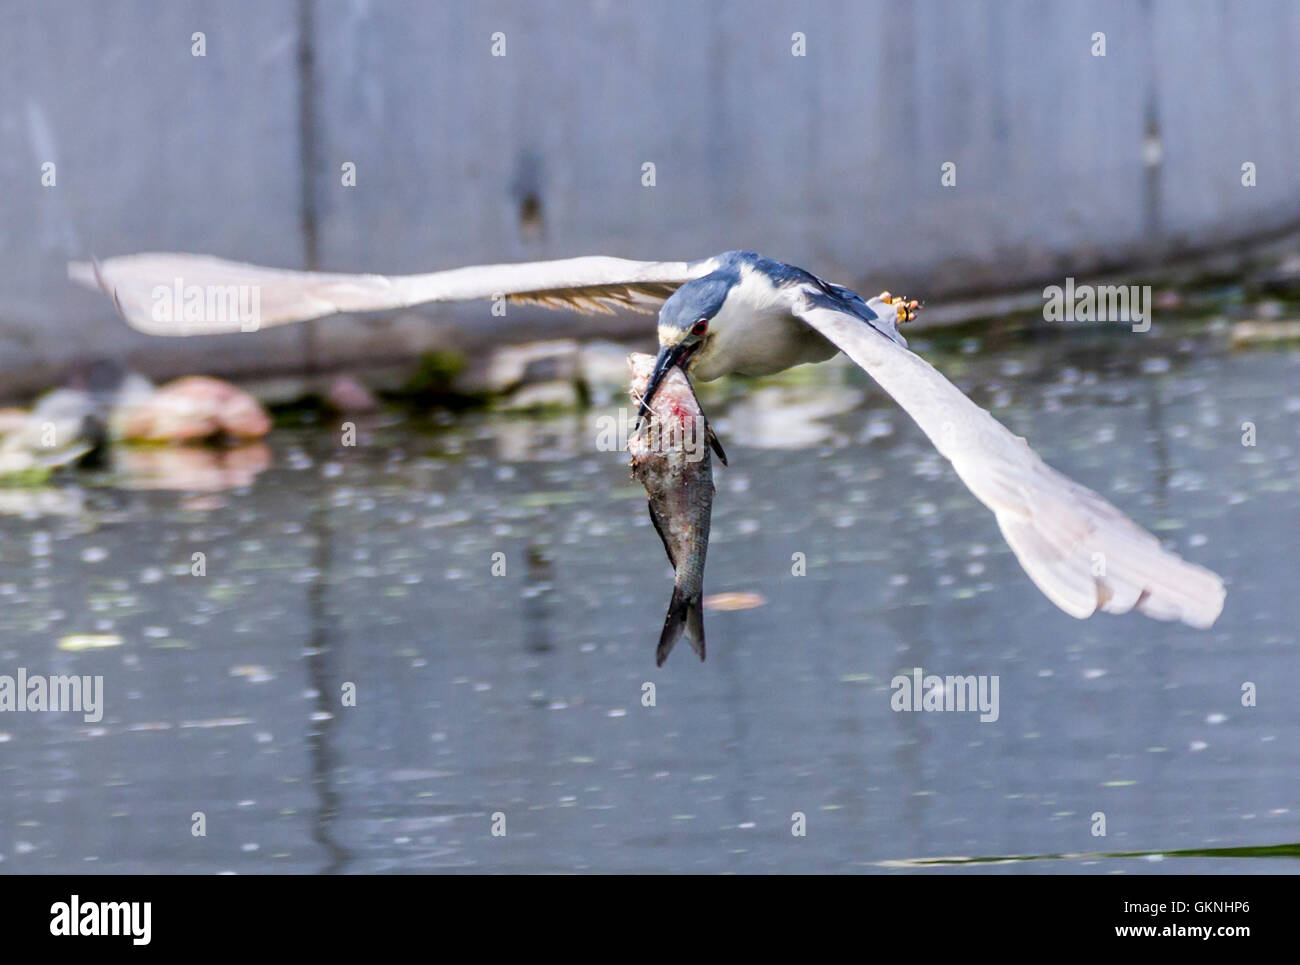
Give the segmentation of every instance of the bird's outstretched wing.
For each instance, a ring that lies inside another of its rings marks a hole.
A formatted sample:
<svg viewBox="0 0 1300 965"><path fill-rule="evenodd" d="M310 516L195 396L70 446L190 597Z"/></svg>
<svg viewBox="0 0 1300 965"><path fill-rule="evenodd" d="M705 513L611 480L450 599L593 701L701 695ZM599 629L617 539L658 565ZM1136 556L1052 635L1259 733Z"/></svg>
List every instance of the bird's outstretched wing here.
<svg viewBox="0 0 1300 965"><path fill-rule="evenodd" d="M1142 529L1099 495L1049 467L1029 446L969 399L931 365L857 315L850 306L838 307L815 287L793 292L795 313L840 348L906 410L979 500L994 512L1001 531L1030 578L1053 603L1075 618L1087 618L1098 610L1120 614L1133 609L1160 620L1179 620L1199 629L1211 626L1222 610L1226 591L1219 576L1164 549L1155 536ZM875 297L865 304L892 329L897 308Z"/></svg>
<svg viewBox="0 0 1300 965"><path fill-rule="evenodd" d="M193 254L141 253L90 263L69 263L69 277L85 286L105 291L131 327L154 335L199 335L251 330L345 312L362 312L405 307L427 302L447 302L498 298L584 312L611 313L619 308L650 313L682 283L712 271L711 259L694 262L646 262L599 256L527 263L486 265L415 275L342 274L269 268Z"/></svg>

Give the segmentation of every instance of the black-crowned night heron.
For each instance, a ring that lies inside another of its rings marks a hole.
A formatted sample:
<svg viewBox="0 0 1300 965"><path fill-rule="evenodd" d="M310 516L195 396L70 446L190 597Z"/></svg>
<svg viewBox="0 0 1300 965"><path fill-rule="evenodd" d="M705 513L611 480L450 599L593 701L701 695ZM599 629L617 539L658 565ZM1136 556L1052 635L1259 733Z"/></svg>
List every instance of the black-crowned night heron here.
<svg viewBox="0 0 1300 965"><path fill-rule="evenodd" d="M867 300L798 268L748 252L729 252L695 262L642 262L604 257L474 267L410 276L320 273L264 268L195 255L141 254L70 266L71 277L108 293L131 326L154 335L182 335L249 330L335 314L398 308L423 303L499 298L588 312L626 308L649 312L659 306L659 376L677 364L697 379L708 380L730 373L765 375L844 352L905 409L979 500L993 511L1001 531L1030 578L1053 603L1076 618L1135 610L1155 618L1209 628L1221 612L1226 590L1217 574L1179 558L1100 496L1048 467L1030 448L907 347L896 326L915 304L884 296ZM214 293L257 292L255 317L157 309L177 292Z"/></svg>

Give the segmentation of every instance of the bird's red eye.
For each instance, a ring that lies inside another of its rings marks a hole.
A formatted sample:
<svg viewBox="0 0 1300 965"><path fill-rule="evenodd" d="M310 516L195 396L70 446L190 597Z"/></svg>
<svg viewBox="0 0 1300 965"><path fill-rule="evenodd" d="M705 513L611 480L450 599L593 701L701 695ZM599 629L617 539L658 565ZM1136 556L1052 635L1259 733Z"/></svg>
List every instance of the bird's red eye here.
<svg viewBox="0 0 1300 965"><path fill-rule="evenodd" d="M693 324L691 331L695 336L702 336L708 331L708 319L700 319Z"/></svg>

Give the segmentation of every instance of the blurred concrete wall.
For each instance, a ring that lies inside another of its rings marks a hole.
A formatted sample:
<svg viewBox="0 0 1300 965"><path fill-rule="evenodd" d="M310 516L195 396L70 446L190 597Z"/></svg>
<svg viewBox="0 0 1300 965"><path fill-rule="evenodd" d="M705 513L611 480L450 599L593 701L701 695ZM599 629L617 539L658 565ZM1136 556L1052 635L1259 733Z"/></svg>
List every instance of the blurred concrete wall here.
<svg viewBox="0 0 1300 965"><path fill-rule="evenodd" d="M1295 223L1300 206L1300 5L1286 0L1092 0L1082 3L870 0L615 3L611 0L388 2L360 0L230 0L222 3L11 0L0 8L0 370L9 391L51 380L70 358L115 355L151 372L293 370L303 365L406 355L453 331L472 341L589 328L589 321L517 311L501 321L480 305L396 318L340 319L228 339L151 339L129 332L103 299L70 286L65 260L146 250L190 250L285 266L402 272L482 262L605 253L637 258L689 258L749 246L850 284L937 293L994 289L1235 242ZM956 164L956 187L941 186L943 163ZM340 183L343 163L356 164L356 187ZM1257 186L1242 186L1244 162L1256 165ZM193 34L202 31L207 56L192 56ZM644 163L655 164L655 187L642 186ZM44 163L55 163L55 186L42 186ZM496 32L505 35L505 57L491 55ZM805 35L806 56L793 56L794 33ZM1105 57L1092 55L1097 32L1105 33Z"/></svg>

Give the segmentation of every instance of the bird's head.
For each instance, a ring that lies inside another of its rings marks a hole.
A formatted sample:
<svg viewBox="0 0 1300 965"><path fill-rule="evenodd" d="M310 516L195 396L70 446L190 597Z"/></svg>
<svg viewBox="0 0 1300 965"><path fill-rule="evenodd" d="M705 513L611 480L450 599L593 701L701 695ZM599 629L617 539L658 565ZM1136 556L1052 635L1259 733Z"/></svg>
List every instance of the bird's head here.
<svg viewBox="0 0 1300 965"><path fill-rule="evenodd" d="M732 280L718 272L685 283L667 299L660 310L658 328L659 350L654 370L647 387L638 416L638 422L649 414L649 406L662 380L675 365L688 372L693 361L711 338L715 337L717 316L733 284Z"/></svg>

